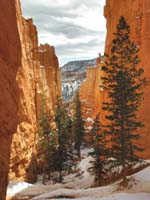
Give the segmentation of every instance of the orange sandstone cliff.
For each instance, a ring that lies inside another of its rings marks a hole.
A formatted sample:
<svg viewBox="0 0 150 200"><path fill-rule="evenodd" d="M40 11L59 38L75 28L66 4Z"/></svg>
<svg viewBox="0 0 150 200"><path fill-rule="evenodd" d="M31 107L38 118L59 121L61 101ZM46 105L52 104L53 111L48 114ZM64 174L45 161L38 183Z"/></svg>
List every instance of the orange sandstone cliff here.
<svg viewBox="0 0 150 200"><path fill-rule="evenodd" d="M10 179L20 179L32 182L36 181L36 165L37 167L36 158L37 130L38 118L40 113L41 99L41 94L46 100L45 105L49 111L53 111L56 101L56 96L61 94L61 87L59 67L58 60L55 54L54 47L50 47L49 45L43 45L38 48L38 43L36 27L33 24L32 19L26 20L19 13L18 20L18 25L22 48L22 61L20 70L18 71L17 80L18 83L20 96L19 100L19 122L16 133L13 138L12 147L10 173Z"/></svg>
<svg viewBox="0 0 150 200"><path fill-rule="evenodd" d="M11 150L10 176L11 180L17 177L21 177L26 180L30 181L34 181L36 178L36 160L35 155L36 133L37 125L36 106L35 102L36 102L36 91L35 68L39 66L39 62L37 58L34 57L34 52L38 51L38 43L36 27L33 24L32 20L25 20L22 16L20 3L18 0L17 7L17 19L18 29L21 45L21 50L22 54L21 61L21 66L17 73L17 82L19 89L19 111L18 109L19 116L19 120L17 128L17 132L14 134L13 139Z"/></svg>
<svg viewBox="0 0 150 200"><path fill-rule="evenodd" d="M120 16L124 16L126 18L127 22L130 26L131 35L131 39L135 41L135 43L139 46L140 50L139 56L141 60L140 67L144 68L144 75L146 78L146 82L143 88L144 92L144 99L140 108L138 115L139 115L139 119L145 124L145 127L140 130L141 136L141 138L139 142L140 144L145 150L141 155L145 158L150 158L150 106L149 108L150 100L150 60L149 61L150 48L150 0L126 0L122 1L118 0L106 0L106 4L104 10L104 14L106 18L107 22L107 34L105 48L106 52L110 53L109 52L112 44L113 34L116 30L116 26L119 20Z"/></svg>
<svg viewBox="0 0 150 200"><path fill-rule="evenodd" d="M87 143L89 141L90 143L91 139L91 136L90 131L92 127L93 122L93 118L101 111L101 107L102 99L103 96L101 92L99 87L101 70L100 66L94 66L96 67L91 67L87 68L87 75L86 79L80 86L80 95L82 114L83 119L85 122L85 129L87 133L85 138L86 138Z"/></svg>
<svg viewBox="0 0 150 200"><path fill-rule="evenodd" d="M48 98L47 100L51 102L51 107L54 108L56 103L56 97L62 95L61 90L61 76L58 59L55 53L55 51L54 47L47 44L43 44L45 45L40 45L39 50L40 69L40 80L42 81L44 88L43 87L45 94Z"/></svg>
<svg viewBox="0 0 150 200"><path fill-rule="evenodd" d="M61 85L59 67L58 60L54 48L48 45L42 45L38 48L38 39L36 27L35 27L31 18L27 20L22 17L20 1L15 0L12 4L14 17L14 25L10 15L10 21L11 25L9 29L15 32L13 33L10 31L10 39L7 35L9 32L4 34L7 40L0 44L0 50L4 48L5 57L6 61L9 65L14 62L16 65L9 68L10 72L6 67L2 70L7 74L2 78L7 80L6 77L10 78L10 82L8 79L8 86L3 84L5 83L0 81L3 86L3 91L5 89L10 97L6 100L7 96L3 99L0 97L2 101L8 104L5 116L6 114L6 121L10 119L11 133L15 133L13 136L11 148L10 171L9 175L10 179L19 179L34 182L36 179L36 169L37 165L36 160L37 130L39 112L41 103L41 95L44 95L46 102L46 106L49 111L53 111L55 104L57 95L61 95ZM2 5L8 7L9 3L4 2ZM8 171L9 161L7 157L7 173ZM14 78L14 82L11 86L11 78ZM4 20L7 25L7 29L9 27L9 23ZM6 51L7 42L8 44L8 54ZM16 38L11 36L14 35L16 30ZM18 130L15 130L16 126ZM18 115L18 122L17 120Z"/></svg>
<svg viewBox="0 0 150 200"><path fill-rule="evenodd" d="M17 24L16 11L16 1L14 0L9 1L1 0L0 5L1 12L0 13L0 199L3 200L5 199L7 183L8 181L9 162L10 152L10 147L12 140L13 134L16 130L18 122L18 111L19 97L18 88L16 80L17 72L21 64L21 50L19 37Z"/></svg>
<svg viewBox="0 0 150 200"><path fill-rule="evenodd" d="M100 89L101 79L101 75L102 77L101 70L101 66L102 64L101 57L100 55L97 59L97 66L93 67L88 67L87 70L86 75L86 79L80 86L80 97L82 108L82 114L83 118L85 121L85 126L87 130L87 134L90 130L92 125L93 119L99 112L101 118L102 109L101 111L102 106L103 96L103 91L101 87ZM87 141L88 139L88 133L87 135Z"/></svg>
<svg viewBox="0 0 150 200"><path fill-rule="evenodd" d="M81 84L80 89L80 98L82 102L83 107L82 109L84 119L92 117L90 118L92 118L98 113L98 109L100 113L100 111L102 99L101 91L99 86L100 84L101 69L100 66L94 66L96 67L91 67L87 68L86 76L86 80Z"/></svg>

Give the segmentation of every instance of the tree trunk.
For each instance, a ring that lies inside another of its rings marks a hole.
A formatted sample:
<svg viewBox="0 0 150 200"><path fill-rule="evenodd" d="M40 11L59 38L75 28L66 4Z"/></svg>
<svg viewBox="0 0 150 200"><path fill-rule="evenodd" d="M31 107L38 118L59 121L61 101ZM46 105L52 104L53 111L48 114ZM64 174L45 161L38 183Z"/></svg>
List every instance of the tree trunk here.
<svg viewBox="0 0 150 200"><path fill-rule="evenodd" d="M43 183L45 186L45 182L46 176L45 171L44 170L43 177Z"/></svg>
<svg viewBox="0 0 150 200"><path fill-rule="evenodd" d="M48 176L48 180L52 179L51 178L51 171L49 171Z"/></svg>
<svg viewBox="0 0 150 200"><path fill-rule="evenodd" d="M99 178L98 176L99 182L99 186L103 185L102 184L101 178L102 180L101 174L101 170L99 168Z"/></svg>
<svg viewBox="0 0 150 200"><path fill-rule="evenodd" d="M44 167L43 174L43 184L45 184L46 176L46 169Z"/></svg>
<svg viewBox="0 0 150 200"><path fill-rule="evenodd" d="M127 178L127 171L125 165L123 167L122 173L123 175L123 179L122 184L125 188L126 187L128 183Z"/></svg>
<svg viewBox="0 0 150 200"><path fill-rule="evenodd" d="M62 171L60 169L59 174L59 181L61 184L62 180Z"/></svg>

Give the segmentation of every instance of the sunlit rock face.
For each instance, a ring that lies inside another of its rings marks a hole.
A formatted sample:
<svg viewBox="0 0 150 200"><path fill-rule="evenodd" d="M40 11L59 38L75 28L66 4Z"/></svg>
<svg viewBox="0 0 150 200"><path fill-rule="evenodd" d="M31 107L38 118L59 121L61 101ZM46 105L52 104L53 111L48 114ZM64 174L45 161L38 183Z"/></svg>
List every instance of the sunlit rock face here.
<svg viewBox="0 0 150 200"><path fill-rule="evenodd" d="M75 93L79 87L82 82L86 79L86 69L90 66L92 67L96 65L96 59L93 59L91 60L73 61L69 62L62 67L61 67L62 85L62 92L63 98L65 102L72 101Z"/></svg>
<svg viewBox="0 0 150 200"><path fill-rule="evenodd" d="M84 82L80 85L80 98L82 111L82 115L83 119L85 122L85 127L87 134L86 133L86 138L87 142L91 140L90 136L92 136L89 134L93 124L93 120L95 116L99 113L100 113L100 118L102 114L102 110L103 94L104 96L103 89L100 87L101 83L101 75L102 77L101 67L103 64L103 59L100 54L99 56L96 60L96 66L94 67L88 67L86 71L86 78Z"/></svg>
<svg viewBox="0 0 150 200"><path fill-rule="evenodd" d="M16 16L17 14L17 21L19 34L21 45L21 66L17 73L17 82L19 89L19 105L18 110L19 116L19 120L17 128L17 132L14 134L13 139L11 150L10 176L10 179L21 178L26 180L32 182L36 179L36 162L35 153L36 131L37 125L36 106L35 101L36 103L36 92L35 94L36 89L35 72L36 65L39 65L38 56L39 55L35 56L38 50L38 45L37 32L36 28L33 24L32 19L27 20L22 17L20 2L18 2Z"/></svg>
<svg viewBox="0 0 150 200"><path fill-rule="evenodd" d="M58 61L57 57L56 57L54 48L47 45L42 45L38 48L38 40L36 27L33 23L32 18L27 20L23 18L21 12L20 3L18 0L17 7L17 13L16 11L18 29L21 46L21 67L18 69L16 78L19 89L19 103L18 107L19 119L16 133L14 134L11 149L11 154L10 171L9 175L10 179L15 179L24 180L30 182L34 182L36 179L36 170L37 166L36 155L36 147L38 136L37 132L38 120L40 114L41 104L44 102L41 100L45 99L44 105L49 112L53 111L55 107L56 100L56 96L61 94L61 84Z"/></svg>
<svg viewBox="0 0 150 200"><path fill-rule="evenodd" d="M105 48L106 52L109 53L112 44L113 34L116 30L116 26L119 20L120 16L124 16L126 18L127 22L130 26L131 35L131 39L135 41L135 43L139 46L140 50L139 56L141 60L140 67L144 68L144 75L146 78L146 82L143 88L144 92L144 99L138 113L139 119L144 122L145 126L145 127L138 131L141 133L141 138L139 141L139 145L145 149L145 150L141 155L145 158L150 158L150 135L149 137L150 129L150 105L149 107L150 101L150 58L149 60L150 49L150 0L133 0L135 1L129 0L120 1L112 0L106 0L106 4L104 10L104 14L106 18L107 22L107 34Z"/></svg>
<svg viewBox="0 0 150 200"><path fill-rule="evenodd" d="M21 50L19 37L17 24L16 13L16 0L9 1L1 0L0 3L0 10L1 8L0 15L0 199L3 200L5 199L7 183L8 181L9 162L10 154L10 147L12 140L13 134L16 130L18 122L18 106L19 102L18 89L16 80L17 72L21 64Z"/></svg>
<svg viewBox="0 0 150 200"><path fill-rule="evenodd" d="M80 89L80 98L82 105L82 116L86 123L85 124L87 131L91 129L92 121L92 120L96 114L101 111L102 95L102 93L99 86L100 82L101 73L101 69L100 66L95 66L97 67L87 68L87 77L85 81L81 84Z"/></svg>
<svg viewBox="0 0 150 200"><path fill-rule="evenodd" d="M54 47L47 44L43 44L45 45L40 45L39 50L40 69L40 81L42 81L43 89L46 96L47 101L47 105L49 101L51 105L52 106L47 106L52 108L52 111L55 107L57 96L61 96L62 95L61 88L61 77L59 65L58 59L55 53L55 51Z"/></svg>

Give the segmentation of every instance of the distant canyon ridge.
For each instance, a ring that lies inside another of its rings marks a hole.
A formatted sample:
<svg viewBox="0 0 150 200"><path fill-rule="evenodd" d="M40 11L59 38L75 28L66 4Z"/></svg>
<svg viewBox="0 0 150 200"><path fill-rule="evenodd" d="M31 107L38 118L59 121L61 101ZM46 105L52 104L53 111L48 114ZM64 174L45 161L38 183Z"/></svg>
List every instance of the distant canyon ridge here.
<svg viewBox="0 0 150 200"><path fill-rule="evenodd" d="M73 61L66 63L62 68L61 66L61 71L62 89L62 93L63 99L65 102L72 101L75 93L79 88L81 84L86 78L86 74L87 68L91 67L95 67L96 65L96 59L92 59L90 60Z"/></svg>

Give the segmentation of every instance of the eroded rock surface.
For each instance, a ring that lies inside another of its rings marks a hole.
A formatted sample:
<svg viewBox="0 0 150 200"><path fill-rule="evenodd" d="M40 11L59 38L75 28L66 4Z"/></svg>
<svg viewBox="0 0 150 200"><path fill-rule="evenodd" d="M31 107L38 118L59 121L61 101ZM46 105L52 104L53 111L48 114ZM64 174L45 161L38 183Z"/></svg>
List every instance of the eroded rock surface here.
<svg viewBox="0 0 150 200"><path fill-rule="evenodd" d="M47 45L42 45L38 48L38 43L37 30L34 24L32 19L25 20L22 16L20 4L18 0L17 5L17 23L21 46L21 66L17 72L17 84L19 88L19 102L18 106L19 120L17 128L17 132L14 134L11 149L10 177L10 179L15 179L24 180L30 182L34 182L36 179L36 169L37 165L36 158L36 147L38 136L37 132L38 120L40 112L43 97L45 100L44 105L49 112L53 112L55 106L56 100L56 96L61 94L61 82L60 78L59 65L57 57L55 53L54 47Z"/></svg>
<svg viewBox="0 0 150 200"><path fill-rule="evenodd" d="M80 97L82 108L82 115L85 122L85 127L87 132L87 136L86 137L87 141L91 141L90 134L89 134L93 124L93 120L95 116L99 113L100 113L100 117L101 119L102 111L102 103L104 98L104 94L103 90L100 86L102 81L101 82L101 78L102 74L101 67L103 64L103 59L99 53L99 57L96 60L96 66L94 67L88 67L86 73L86 77L85 81L81 84L80 89Z"/></svg>
<svg viewBox="0 0 150 200"><path fill-rule="evenodd" d="M10 156L10 147L12 139L13 134L16 130L18 122L18 105L19 99L18 92L18 88L16 80L17 72L21 64L21 50L19 37L17 25L16 12L16 0L9 1L1 0L0 3L1 12L0 13L0 71L0 199L3 200L5 199L7 183L8 183L9 160Z"/></svg>

